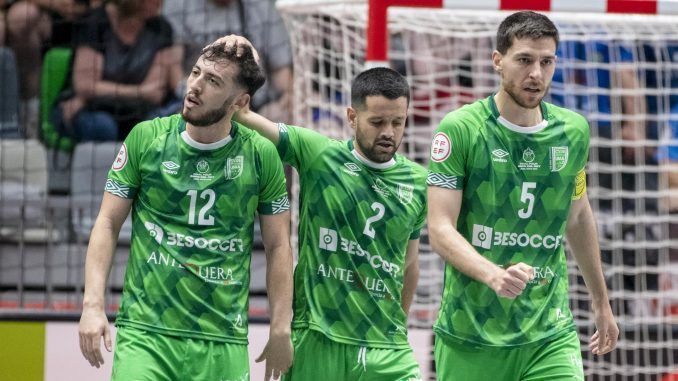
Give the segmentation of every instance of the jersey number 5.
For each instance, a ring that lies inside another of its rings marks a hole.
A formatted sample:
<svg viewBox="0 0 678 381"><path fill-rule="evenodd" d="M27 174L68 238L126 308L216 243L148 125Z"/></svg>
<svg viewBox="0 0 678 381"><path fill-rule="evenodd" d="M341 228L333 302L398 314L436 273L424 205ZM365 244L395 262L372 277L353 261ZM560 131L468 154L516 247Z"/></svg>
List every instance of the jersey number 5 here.
<svg viewBox="0 0 678 381"><path fill-rule="evenodd" d="M214 217L207 214L216 201L216 196L214 191L210 189L205 189L200 193L200 198L207 201L199 211L197 224L208 226L214 225ZM188 219L188 223L192 225L195 224L195 213L198 195L198 190L190 190L186 193L190 198L189 212Z"/></svg>
<svg viewBox="0 0 678 381"><path fill-rule="evenodd" d="M377 214L367 219L363 232L366 235L373 239L375 238L375 231L371 224L379 220L383 217L385 213L385 209L384 205L378 202L374 202L371 206L373 211L377 212Z"/></svg>
<svg viewBox="0 0 678 381"><path fill-rule="evenodd" d="M518 211L518 216L523 219L529 218L532 214L535 201L535 195L529 192L537 187L535 182L524 182L522 186L522 190L520 198L520 201L524 203L527 202L527 207L523 208Z"/></svg>

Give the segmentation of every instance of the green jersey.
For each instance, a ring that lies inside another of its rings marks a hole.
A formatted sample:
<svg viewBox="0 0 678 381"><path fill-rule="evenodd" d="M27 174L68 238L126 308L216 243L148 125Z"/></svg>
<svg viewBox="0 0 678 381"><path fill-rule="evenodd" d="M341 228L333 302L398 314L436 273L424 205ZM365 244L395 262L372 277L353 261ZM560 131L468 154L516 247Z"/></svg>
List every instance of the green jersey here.
<svg viewBox="0 0 678 381"><path fill-rule="evenodd" d="M243 344L247 344L247 320L250 265L255 212L266 214L277 214L289 209L282 164L273 145L256 133L233 122L230 136L216 143L202 144L191 139L186 130L185 121L178 115L138 124L125 141L109 173L105 191L120 197L134 199L132 213L133 230L130 254L126 271L122 301L116 324L167 334Z"/></svg>
<svg viewBox="0 0 678 381"><path fill-rule="evenodd" d="M282 158L298 170L301 190L300 195L299 258L294 277L295 286L293 327L315 329L335 342L378 348L408 348L406 318L401 302L406 254L409 241L418 237L426 215L426 170L397 153L390 162L377 164L369 161L358 154L351 141L332 140L308 129L281 125L278 150Z"/></svg>
<svg viewBox="0 0 678 381"><path fill-rule="evenodd" d="M539 125L527 128L514 125L500 116L493 98L489 97L450 113L442 121L434 136L429 167L428 185L462 190L462 202L456 228L482 256L504 268L521 261L534 267L535 277L519 297L512 299L498 297L491 288L465 275L448 264L445 268L445 280L441 308L434 329L440 335L474 344L506 346L535 342L573 327L573 317L569 308L566 260L563 248L563 237L572 200L582 196L585 188L584 168L588 157L589 137L588 123L583 117L573 112L542 102L541 109L544 120Z"/></svg>

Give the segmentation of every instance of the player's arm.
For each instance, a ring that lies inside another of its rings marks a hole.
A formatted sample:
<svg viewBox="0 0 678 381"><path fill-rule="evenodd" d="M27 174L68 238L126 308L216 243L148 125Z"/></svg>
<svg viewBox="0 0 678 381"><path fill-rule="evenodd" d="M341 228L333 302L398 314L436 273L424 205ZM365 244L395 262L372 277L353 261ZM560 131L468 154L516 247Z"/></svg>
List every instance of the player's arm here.
<svg viewBox="0 0 678 381"><path fill-rule="evenodd" d="M590 346L592 353L599 355L607 353L615 348L619 333L608 299L607 290L602 271L596 225L595 220L586 193L580 199L573 201L568 219L566 232L569 246L581 272L592 299L592 305L595 316L596 331L591 339Z"/></svg>
<svg viewBox="0 0 678 381"><path fill-rule="evenodd" d="M278 379L280 375L286 373L292 363L293 357L293 349L291 341L292 296L293 284L292 278L293 270L292 252L289 239L290 235L290 212L288 210L281 213L268 215L260 214L261 231L267 259L267 288L271 317L269 340L263 352L256 361L260 362L266 360L266 375L265 380L269 380L272 374L274 379Z"/></svg>
<svg viewBox="0 0 678 381"><path fill-rule="evenodd" d="M110 352L112 348L111 338L104 307L104 296L106 283L110 270L120 229L131 208L133 200L123 198L104 192L103 199L100 210L92 230L86 256L85 271L85 286L83 304L83 310L79 325L79 339L81 351L90 364L98 368L104 363L100 349L101 337L103 336L106 349Z"/></svg>
<svg viewBox="0 0 678 381"><path fill-rule="evenodd" d="M446 262L468 276L485 284L492 289L501 297L514 298L520 295L525 288L528 281L534 277L533 269L522 262L505 269L501 268L478 253L468 241L457 231L456 226L461 207L462 197L462 190L450 189L435 186L428 186L428 204L436 206L428 208L428 217L429 235L432 247Z"/></svg>
<svg viewBox="0 0 678 381"><path fill-rule="evenodd" d="M404 278L402 294L402 308L408 316L413 301L419 277L419 263L418 259L419 247L419 239L417 238L409 241L405 259Z"/></svg>
<svg viewBox="0 0 678 381"><path fill-rule="evenodd" d="M261 135L271 141L274 145L278 145L280 134L278 124L271 121L265 117L255 112L250 110L248 105L234 114L234 119L238 122L256 131Z"/></svg>

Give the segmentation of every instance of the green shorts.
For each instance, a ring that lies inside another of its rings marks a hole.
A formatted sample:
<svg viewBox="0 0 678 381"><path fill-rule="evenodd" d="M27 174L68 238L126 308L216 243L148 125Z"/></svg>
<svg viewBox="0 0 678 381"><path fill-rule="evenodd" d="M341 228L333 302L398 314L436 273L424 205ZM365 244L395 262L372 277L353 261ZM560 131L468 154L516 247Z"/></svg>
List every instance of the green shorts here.
<svg viewBox="0 0 678 381"><path fill-rule="evenodd" d="M204 381L249 381L249 361L247 345L226 343L216 341L179 337L150 332L131 327L123 326L117 330L111 381L168 381L181 380Z"/></svg>
<svg viewBox="0 0 678 381"><path fill-rule="evenodd" d="M283 381L421 381L420 370L411 348L401 349L389 349L371 348L334 342L321 333L310 329L294 330L292 336L295 352L294 364L283 378Z"/></svg>
<svg viewBox="0 0 678 381"><path fill-rule="evenodd" d="M449 341L436 335L435 346L436 373L439 380L454 381L479 381L483 380L504 381L584 381L584 376L579 338L576 331L568 331L551 339L534 343L511 347L475 346L466 346Z"/></svg>

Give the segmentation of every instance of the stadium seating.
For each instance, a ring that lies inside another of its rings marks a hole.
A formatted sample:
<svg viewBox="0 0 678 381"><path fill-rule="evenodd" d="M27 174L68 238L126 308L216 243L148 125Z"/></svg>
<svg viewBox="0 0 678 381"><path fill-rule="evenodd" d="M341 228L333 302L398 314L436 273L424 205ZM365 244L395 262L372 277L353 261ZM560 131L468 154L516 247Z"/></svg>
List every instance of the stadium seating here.
<svg viewBox="0 0 678 381"><path fill-rule="evenodd" d="M36 140L0 140L0 239L4 240L45 241L50 240L55 241L59 239L60 233L53 224L53 215L47 205L47 154L41 143Z"/></svg>
<svg viewBox="0 0 678 381"><path fill-rule="evenodd" d="M21 138L21 133L18 115L19 104L18 73L15 58L13 53L9 48L0 47L0 99L3 99L0 103L0 138Z"/></svg>
<svg viewBox="0 0 678 381"><path fill-rule="evenodd" d="M78 241L87 241L100 207L108 172L121 144L114 142L86 142L77 145L73 154L70 185L72 201L72 224L75 237ZM119 243L129 244L131 237L131 217L129 216L120 230Z"/></svg>

